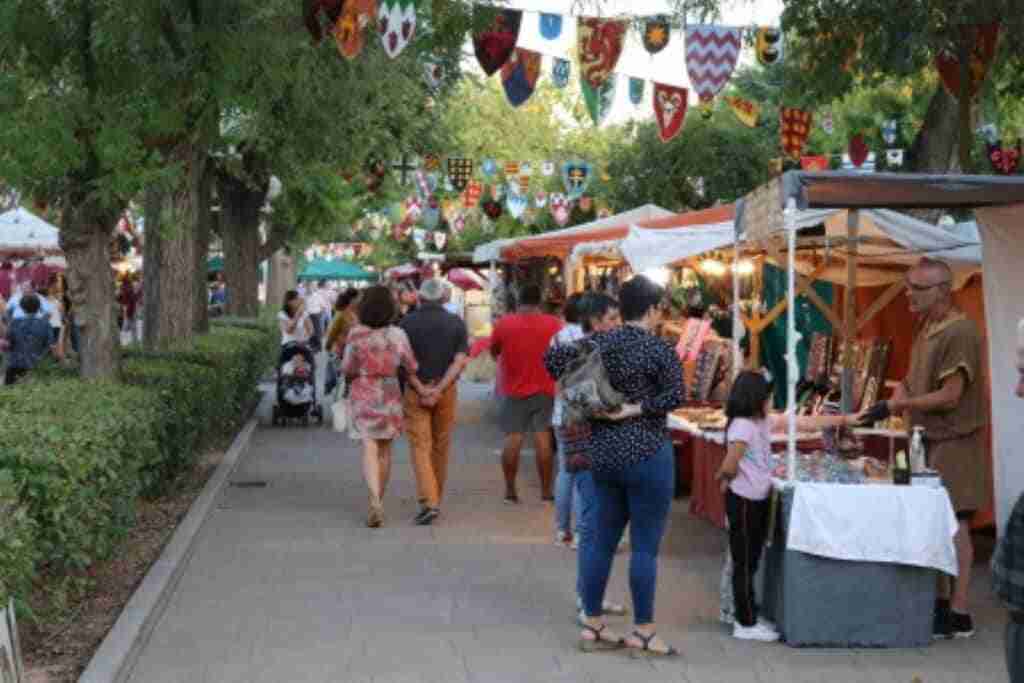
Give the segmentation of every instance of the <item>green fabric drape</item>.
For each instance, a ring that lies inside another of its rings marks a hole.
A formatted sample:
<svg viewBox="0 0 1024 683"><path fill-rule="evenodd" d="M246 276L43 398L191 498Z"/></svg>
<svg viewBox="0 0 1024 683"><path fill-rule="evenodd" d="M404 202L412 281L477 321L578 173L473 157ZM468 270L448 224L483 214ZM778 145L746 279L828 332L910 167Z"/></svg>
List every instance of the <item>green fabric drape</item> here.
<svg viewBox="0 0 1024 683"><path fill-rule="evenodd" d="M783 314L761 334L762 363L772 374L775 380L775 408L785 408L786 400L787 375L785 363L787 314ZM807 297L799 295L796 299L796 330L803 336L797 346L797 355L801 376L805 373L811 336L815 332L832 333L832 327L829 321ZM766 311L787 297L787 271L765 263L763 273L763 299ZM817 294L829 305L833 304L834 291L831 283L818 281L812 285Z"/></svg>

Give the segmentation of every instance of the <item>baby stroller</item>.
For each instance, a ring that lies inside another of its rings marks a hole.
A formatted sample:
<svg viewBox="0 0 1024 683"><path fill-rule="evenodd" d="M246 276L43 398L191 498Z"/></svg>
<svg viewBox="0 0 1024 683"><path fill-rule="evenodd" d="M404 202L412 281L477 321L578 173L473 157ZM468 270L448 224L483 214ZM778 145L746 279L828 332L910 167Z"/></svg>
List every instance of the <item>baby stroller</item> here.
<svg viewBox="0 0 1024 683"><path fill-rule="evenodd" d="M324 413L316 392L316 367L314 354L310 348L298 343L289 343L282 348L277 371L276 399L273 409L273 424L284 426L291 421L301 421L304 426L308 425L314 417L321 426L324 422ZM302 375L288 373L285 368L295 357L300 355L304 358L308 367Z"/></svg>

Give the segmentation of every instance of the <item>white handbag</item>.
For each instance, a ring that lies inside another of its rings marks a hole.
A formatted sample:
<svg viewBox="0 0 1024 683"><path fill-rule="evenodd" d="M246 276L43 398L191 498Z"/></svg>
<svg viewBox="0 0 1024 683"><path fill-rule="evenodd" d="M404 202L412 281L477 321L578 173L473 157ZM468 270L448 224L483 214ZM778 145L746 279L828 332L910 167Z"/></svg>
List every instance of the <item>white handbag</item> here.
<svg viewBox="0 0 1024 683"><path fill-rule="evenodd" d="M342 433L346 432L348 427L348 401L344 398L339 398L332 406L332 424L334 432Z"/></svg>

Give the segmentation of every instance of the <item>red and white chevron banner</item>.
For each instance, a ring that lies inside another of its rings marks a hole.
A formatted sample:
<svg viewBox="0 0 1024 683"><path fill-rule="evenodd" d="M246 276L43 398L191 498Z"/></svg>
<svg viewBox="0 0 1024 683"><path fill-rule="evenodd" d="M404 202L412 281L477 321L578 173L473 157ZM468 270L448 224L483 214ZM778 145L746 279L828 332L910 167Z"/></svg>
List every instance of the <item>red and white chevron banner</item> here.
<svg viewBox="0 0 1024 683"><path fill-rule="evenodd" d="M708 25L688 26L685 31L687 68L692 86L702 102L709 102L721 91L728 82L735 68L742 46L742 28Z"/></svg>

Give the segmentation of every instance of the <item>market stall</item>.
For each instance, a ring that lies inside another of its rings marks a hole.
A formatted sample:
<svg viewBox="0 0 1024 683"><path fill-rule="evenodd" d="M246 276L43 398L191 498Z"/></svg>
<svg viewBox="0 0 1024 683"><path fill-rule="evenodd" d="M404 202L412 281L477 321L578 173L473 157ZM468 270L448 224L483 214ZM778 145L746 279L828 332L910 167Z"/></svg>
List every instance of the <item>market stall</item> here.
<svg viewBox="0 0 1024 683"><path fill-rule="evenodd" d="M366 270L356 263L340 260L317 259L308 263L298 276L299 281L321 281L374 282L378 281L379 277L377 273Z"/></svg>

